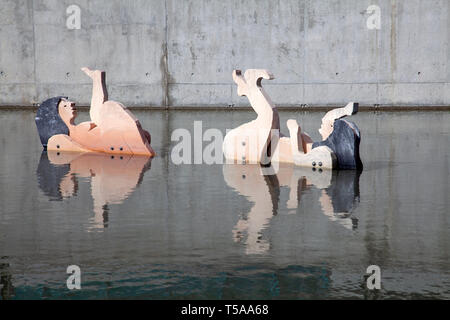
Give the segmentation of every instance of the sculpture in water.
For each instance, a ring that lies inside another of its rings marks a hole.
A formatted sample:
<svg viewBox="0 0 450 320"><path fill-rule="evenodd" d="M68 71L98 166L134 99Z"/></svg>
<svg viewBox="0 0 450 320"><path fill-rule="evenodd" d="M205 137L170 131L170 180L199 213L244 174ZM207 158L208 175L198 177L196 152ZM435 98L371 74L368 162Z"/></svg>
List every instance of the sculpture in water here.
<svg viewBox="0 0 450 320"><path fill-rule="evenodd" d="M225 137L223 147L225 158L229 160L268 165L271 161L291 163L301 166L334 169L362 169L362 163L359 156L360 134L356 124L340 119L344 117L355 114L358 110L358 104L351 102L347 106L329 111L322 120L322 125L319 130L324 141L314 143L308 134L302 131L296 120L290 119L286 122L291 137L281 135L278 111L262 87L261 83L262 79L274 79L273 75L265 69L247 69L244 74L239 70L233 70L233 79L237 86L237 92L239 96L246 96L257 114L257 118L230 131Z"/></svg>
<svg viewBox="0 0 450 320"><path fill-rule="evenodd" d="M123 154L132 154L154 156L155 153L151 146L151 135L141 127L139 120L125 107L120 103L108 100L105 79L105 72L97 70L93 71L87 68L81 68L93 80L93 86L90 110L90 121L74 124L77 113L74 102L70 101L65 97L54 97L43 102L38 109L36 117L36 123L42 144L47 150L90 152L99 152Z"/></svg>

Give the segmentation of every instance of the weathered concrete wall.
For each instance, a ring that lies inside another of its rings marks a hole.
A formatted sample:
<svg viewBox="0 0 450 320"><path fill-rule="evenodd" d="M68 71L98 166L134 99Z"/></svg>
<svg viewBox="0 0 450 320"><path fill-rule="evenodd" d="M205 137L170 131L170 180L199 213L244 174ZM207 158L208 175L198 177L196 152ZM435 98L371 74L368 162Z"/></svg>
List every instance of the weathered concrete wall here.
<svg viewBox="0 0 450 320"><path fill-rule="evenodd" d="M237 96L231 76L232 69L265 68L273 72L277 79L265 82L266 89L276 105L340 105L352 100L358 101L363 105L450 105L450 0L229 0L135 0L131 1L107 0L0 0L0 105L32 105L54 95L67 95L79 104L88 105L90 98L90 81L78 68L85 66L106 70L110 98L131 106L209 106L248 105L247 100ZM66 9L74 3L81 8L81 29L68 29ZM368 29L367 22L370 15L366 10L371 5L380 6L380 29Z"/></svg>

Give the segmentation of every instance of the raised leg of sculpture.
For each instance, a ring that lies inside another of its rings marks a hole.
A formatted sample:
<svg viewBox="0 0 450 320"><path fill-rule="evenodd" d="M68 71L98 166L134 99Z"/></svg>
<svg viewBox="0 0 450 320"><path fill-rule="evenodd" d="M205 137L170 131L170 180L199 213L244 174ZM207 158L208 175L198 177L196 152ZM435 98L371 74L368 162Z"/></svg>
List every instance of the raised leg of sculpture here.
<svg viewBox="0 0 450 320"><path fill-rule="evenodd" d="M103 105L108 99L108 95L106 85L106 73L98 70L91 70L86 67L80 69L85 73L91 78L93 83L92 92L90 111L90 115L91 121L97 124L100 122L101 116L101 109Z"/></svg>
<svg viewBox="0 0 450 320"><path fill-rule="evenodd" d="M244 74L239 70L234 70L232 75L234 81L237 85L237 92L239 96L246 96L257 115L256 119L250 122L244 124L228 132L224 140L224 154L226 158L236 161L253 162L266 164L270 159L269 145L273 149L277 146L270 140L274 129L276 134L279 134L279 121L278 112L268 96L264 91L261 85L262 79L273 79L273 75L266 70L260 69L247 69Z"/></svg>

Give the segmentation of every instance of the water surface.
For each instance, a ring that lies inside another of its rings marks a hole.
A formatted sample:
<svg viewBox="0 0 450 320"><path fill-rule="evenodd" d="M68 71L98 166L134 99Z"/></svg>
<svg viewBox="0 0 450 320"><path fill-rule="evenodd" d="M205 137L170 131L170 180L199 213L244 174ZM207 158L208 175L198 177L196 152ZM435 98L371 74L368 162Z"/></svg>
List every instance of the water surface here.
<svg viewBox="0 0 450 320"><path fill-rule="evenodd" d="M361 153L365 171L320 172L283 165L277 175L261 176L261 167L253 165L173 165L170 155L175 142L169 139L173 130L183 127L193 132L193 122L201 119L203 129L218 128L223 132L253 118L251 111L135 111L137 116L152 135L152 146L159 155L150 161L140 158L100 156L72 156L43 153L34 123L34 112L27 110L1 110L0 118L0 298L6 299L138 298L149 299L234 299L439 298L450 299L449 224L450 113L444 112L362 113L352 117L362 132ZM286 133L285 121L290 117L296 118L303 129L317 141L322 113L279 112ZM383 288L375 293L365 287L365 270L372 263L381 267ZM71 291L66 288L66 267L77 264L82 270L82 290ZM82 112L79 119L86 119L88 114Z"/></svg>

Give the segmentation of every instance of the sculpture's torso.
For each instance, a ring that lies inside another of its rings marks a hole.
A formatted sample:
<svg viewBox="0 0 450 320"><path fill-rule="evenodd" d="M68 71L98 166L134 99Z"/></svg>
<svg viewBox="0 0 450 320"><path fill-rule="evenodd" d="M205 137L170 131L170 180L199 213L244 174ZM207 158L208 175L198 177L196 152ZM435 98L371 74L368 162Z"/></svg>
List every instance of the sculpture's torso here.
<svg viewBox="0 0 450 320"><path fill-rule="evenodd" d="M91 129L92 122L84 122L78 125L70 127L70 137L76 142L84 147L94 151L105 152L117 152L129 154L147 154L149 146L139 122L127 109L120 104L114 101L106 101L99 110L99 117L98 122L95 127Z"/></svg>

